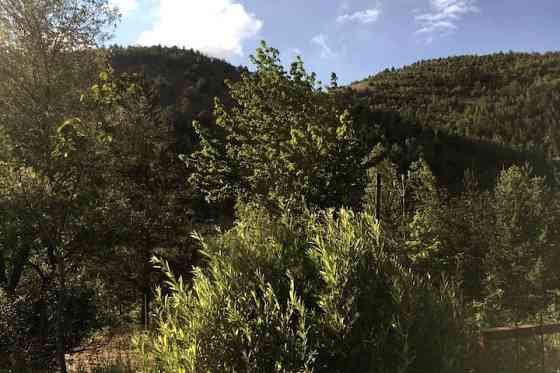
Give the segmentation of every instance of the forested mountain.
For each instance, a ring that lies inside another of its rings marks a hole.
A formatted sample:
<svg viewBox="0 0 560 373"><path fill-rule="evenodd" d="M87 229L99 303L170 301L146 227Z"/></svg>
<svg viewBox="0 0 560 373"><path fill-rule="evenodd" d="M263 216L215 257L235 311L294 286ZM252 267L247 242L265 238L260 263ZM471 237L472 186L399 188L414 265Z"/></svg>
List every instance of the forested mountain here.
<svg viewBox="0 0 560 373"><path fill-rule="evenodd" d="M137 73L146 77L152 84L163 108L167 109L171 121L174 125L178 135L178 152L189 152L196 141L196 136L192 130L192 121L196 120L205 123L212 122L212 110L215 96L225 100L226 92L225 79L238 80L242 69L217 58L209 57L197 51L183 49L175 47L171 48L158 46L148 47L126 47L112 46L110 50L110 63L116 73Z"/></svg>
<svg viewBox="0 0 560 373"><path fill-rule="evenodd" d="M492 161L504 161L509 158L556 159L560 154L560 53L531 54L510 52L481 56L462 56L423 61L398 69L388 69L365 80L351 84L359 97L375 110L398 112L404 119L436 133L462 139L459 143L466 142L479 149L476 154L480 159L481 151L490 151L486 158L496 158ZM456 149L459 157L468 155L468 148L463 145Z"/></svg>
<svg viewBox="0 0 560 373"><path fill-rule="evenodd" d="M503 53L481 56L462 56L423 61L398 69L388 69L341 90L343 98L354 110L354 117L366 127L365 134L374 126L386 136L386 153L392 153L393 160L405 167L419 155L428 160L437 176L446 184L460 182L466 169L474 169L491 184L497 171L514 163L529 161L539 173L547 173L549 162L560 156L560 52L541 54ZM215 96L228 103L224 79L238 80L243 67L235 67L222 60L206 56L197 51L157 46L151 47L126 47L112 46L110 56L110 63L117 73L140 73L151 81L162 106L166 108L177 134L178 153L190 153L199 140L192 127L193 119L209 126L214 120L212 113Z"/></svg>

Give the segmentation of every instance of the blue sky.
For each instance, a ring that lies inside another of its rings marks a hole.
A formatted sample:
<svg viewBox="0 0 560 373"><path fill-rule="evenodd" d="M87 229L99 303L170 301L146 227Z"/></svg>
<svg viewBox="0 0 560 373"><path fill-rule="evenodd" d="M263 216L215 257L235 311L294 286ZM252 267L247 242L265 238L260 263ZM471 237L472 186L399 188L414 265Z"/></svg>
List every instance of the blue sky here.
<svg viewBox="0 0 560 373"><path fill-rule="evenodd" d="M263 38L270 45L280 50L283 62L290 63L297 53L302 56L308 69L316 72L324 82L328 82L331 72L336 72L342 84L364 78L386 68L403 66L421 59L464 54L485 54L500 51L519 51L540 52L560 49L560 0L109 0L113 5L118 6L123 16L112 42L124 45L176 45L200 50L209 55L223 58L236 65L247 65L249 56Z"/></svg>

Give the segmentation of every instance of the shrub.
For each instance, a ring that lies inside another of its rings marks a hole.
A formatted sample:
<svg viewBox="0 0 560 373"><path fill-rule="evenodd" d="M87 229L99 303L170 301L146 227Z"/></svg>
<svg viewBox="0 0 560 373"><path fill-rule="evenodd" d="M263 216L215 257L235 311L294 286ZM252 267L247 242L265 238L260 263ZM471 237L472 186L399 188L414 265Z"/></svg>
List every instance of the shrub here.
<svg viewBox="0 0 560 373"><path fill-rule="evenodd" d="M10 347L14 344L14 338L16 326L15 319L16 321L16 309L13 302L10 302L5 292L0 288L0 353L4 353L8 351Z"/></svg>
<svg viewBox="0 0 560 373"><path fill-rule="evenodd" d="M157 291L158 305L155 335L147 342L148 358L154 360L157 371L196 372L457 372L463 369L468 341L460 299L451 283L440 281L438 286L432 285L430 279L402 266L396 258L397 247L385 246L380 226L370 214L344 210L315 213L307 212L298 217L285 212L276 219L261 209L250 205L240 208L240 219L234 228L209 239L199 237L208 266L196 269L192 288L187 289L181 278L175 278L166 262L156 261L168 277L168 289Z"/></svg>
<svg viewBox="0 0 560 373"><path fill-rule="evenodd" d="M55 294L51 292L40 293L37 297L27 294L10 297L0 290L0 355L11 356L11 360L30 367L43 369L53 367L55 352L54 311L56 305ZM89 335L96 325L96 311L91 290L80 288L68 288L64 307L65 345L68 351L78 346L85 337ZM0 360L0 367L8 362Z"/></svg>

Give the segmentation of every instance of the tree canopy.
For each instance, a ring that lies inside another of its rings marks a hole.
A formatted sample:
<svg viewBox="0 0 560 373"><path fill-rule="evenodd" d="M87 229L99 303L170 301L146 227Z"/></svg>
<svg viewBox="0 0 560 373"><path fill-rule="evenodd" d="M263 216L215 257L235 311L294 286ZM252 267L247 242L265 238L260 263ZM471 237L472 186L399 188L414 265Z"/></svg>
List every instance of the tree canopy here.
<svg viewBox="0 0 560 373"><path fill-rule="evenodd" d="M189 180L193 185L204 193L209 201L218 201L240 197L261 198L265 201L279 201L302 195L310 203L323 207L347 204L359 193L365 174L364 154L357 138L350 113L338 104L333 85L328 91L322 88L314 75L306 72L301 59L296 60L287 72L281 64L278 51L263 44L253 59L256 69L255 73L243 73L240 81L227 83L233 104L230 109L218 100L215 104L216 127L208 127L196 122L195 127L201 139L201 149L188 158L186 164L194 171Z"/></svg>

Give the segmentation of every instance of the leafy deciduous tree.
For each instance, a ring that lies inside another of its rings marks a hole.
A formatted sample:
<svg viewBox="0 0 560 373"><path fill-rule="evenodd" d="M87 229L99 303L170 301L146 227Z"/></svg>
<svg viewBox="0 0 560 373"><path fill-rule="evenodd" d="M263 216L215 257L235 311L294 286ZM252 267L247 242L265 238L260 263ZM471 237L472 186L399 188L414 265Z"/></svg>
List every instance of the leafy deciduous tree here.
<svg viewBox="0 0 560 373"><path fill-rule="evenodd" d="M71 261L92 237L88 234L89 220L96 209L95 194L91 177L95 170L87 165L97 155L95 149L88 148L88 137L74 131L73 125L60 127L68 118L76 117L80 90L86 88L95 79L97 66L94 48L107 39L107 30L116 20L115 11L108 6L107 0L8 0L0 2L0 113L0 128L10 139L13 166L14 170L26 170L30 176L27 180L15 182L17 187L31 180L39 185L36 198L41 204L17 206L10 210L2 210L2 220L9 219L25 229L26 239L40 255L46 265L57 295L56 308L56 352L59 369L66 373L63 321L62 317L66 285L66 274ZM24 252L20 251L14 256L21 263L28 263L28 258L21 259ZM78 157L75 146L82 147ZM68 157L68 151L74 151L74 157ZM30 213L36 221L28 221ZM28 251L27 245L19 246Z"/></svg>
<svg viewBox="0 0 560 373"><path fill-rule="evenodd" d="M310 204L326 207L353 203L360 196L365 178L365 170L359 145L349 113L337 106L336 91L326 92L320 87L315 75L305 72L301 58L295 61L287 72L281 65L278 51L263 44L252 59L256 67L256 73L243 73L240 81L227 84L234 104L231 109L226 108L220 101L216 101L214 112L217 119L218 128L205 128L195 122L195 127L201 139L201 149L188 158L186 163L194 171L189 181L207 196L209 201L221 201L238 197L262 199L267 202L275 202L295 196L304 196Z"/></svg>

